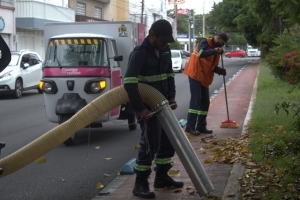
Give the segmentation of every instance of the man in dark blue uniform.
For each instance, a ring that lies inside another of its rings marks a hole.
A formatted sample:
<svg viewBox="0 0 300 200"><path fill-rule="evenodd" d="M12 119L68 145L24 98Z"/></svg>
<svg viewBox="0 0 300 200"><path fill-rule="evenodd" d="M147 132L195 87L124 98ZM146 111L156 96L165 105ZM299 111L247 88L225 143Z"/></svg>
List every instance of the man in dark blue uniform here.
<svg viewBox="0 0 300 200"><path fill-rule="evenodd" d="M149 118L150 108L142 102L138 89L138 83L144 83L153 87L163 94L172 106L173 110L177 108L175 97L175 88L174 73L172 67L171 53L168 44L174 42L172 34L172 25L167 21L162 19L153 23L149 31L149 34L140 45L136 46L130 55L127 69L124 80L124 86L128 94L131 103L134 109L137 113L138 119L142 130L139 153L137 158L135 167L136 179L133 194L142 198L155 198L155 193L149 190L148 178L152 171L151 167L153 159L156 165L154 169L156 173L154 184L154 188L158 189L167 188L179 188L183 187L183 182L176 182L168 175L168 171L172 168L171 160L175 153L174 149L156 116Z"/></svg>

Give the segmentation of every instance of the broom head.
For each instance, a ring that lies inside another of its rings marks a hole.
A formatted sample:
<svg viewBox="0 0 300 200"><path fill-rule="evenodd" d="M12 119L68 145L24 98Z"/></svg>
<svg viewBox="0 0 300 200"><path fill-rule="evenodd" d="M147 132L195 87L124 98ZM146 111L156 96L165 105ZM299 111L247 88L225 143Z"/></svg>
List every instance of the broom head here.
<svg viewBox="0 0 300 200"><path fill-rule="evenodd" d="M220 128L238 128L239 126L237 122L232 120L226 120L221 123Z"/></svg>

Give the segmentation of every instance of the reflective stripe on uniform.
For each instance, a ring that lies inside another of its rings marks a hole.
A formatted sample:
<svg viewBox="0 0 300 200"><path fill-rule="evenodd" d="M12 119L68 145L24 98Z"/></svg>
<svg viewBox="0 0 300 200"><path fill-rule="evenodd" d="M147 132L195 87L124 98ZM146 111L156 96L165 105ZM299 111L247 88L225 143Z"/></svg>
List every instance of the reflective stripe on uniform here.
<svg viewBox="0 0 300 200"><path fill-rule="evenodd" d="M170 77L174 77L175 75L175 73L167 73L169 74L164 73L164 74L149 76L143 76L139 75L138 78L134 77L128 77L124 78L124 84L129 83L138 83L139 81L144 82L155 82L163 80L165 80Z"/></svg>
<svg viewBox="0 0 300 200"><path fill-rule="evenodd" d="M139 81L146 82L154 82L158 81L165 80L169 77L174 77L175 75L175 73L167 73L169 74L164 73L164 74L149 76L143 76L139 75L138 78Z"/></svg>
<svg viewBox="0 0 300 200"><path fill-rule="evenodd" d="M154 161L155 164L170 164L171 162L171 158L155 158Z"/></svg>
<svg viewBox="0 0 300 200"><path fill-rule="evenodd" d="M191 109L188 109L188 113L200 115L207 115L208 113L208 111L203 111Z"/></svg>
<svg viewBox="0 0 300 200"><path fill-rule="evenodd" d="M142 165L136 164L135 166L135 170L140 171L146 171L150 169L152 167L149 165Z"/></svg>
<svg viewBox="0 0 300 200"><path fill-rule="evenodd" d="M200 57L200 56L203 51L203 49L201 49L198 53L198 57Z"/></svg>
<svg viewBox="0 0 300 200"><path fill-rule="evenodd" d="M124 79L124 84L129 83L138 83L138 78L134 77L127 77L125 78Z"/></svg>

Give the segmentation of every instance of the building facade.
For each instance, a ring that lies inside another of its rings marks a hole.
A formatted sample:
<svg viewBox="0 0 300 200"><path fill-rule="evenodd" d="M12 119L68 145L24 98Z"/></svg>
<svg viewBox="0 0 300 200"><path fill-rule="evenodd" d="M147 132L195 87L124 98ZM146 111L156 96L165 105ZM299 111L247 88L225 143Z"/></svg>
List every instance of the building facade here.
<svg viewBox="0 0 300 200"><path fill-rule="evenodd" d="M0 34L5 41L7 43L11 50L15 50L16 48L16 41L15 22L15 9L14 0L8 0L4 1L0 1Z"/></svg>
<svg viewBox="0 0 300 200"><path fill-rule="evenodd" d="M51 22L76 22L113 21L132 21L145 24L145 34L147 34L150 27L153 22L159 19L167 19L172 25L174 20L167 17L167 10L166 5L167 1L161 0L154 0L150 1L142 0L55 0L56 4L52 3L55 1L47 0L8 0L2 1L0 0L0 33L12 51L16 51L24 49L29 49L38 52L44 60L45 49L44 32L44 24ZM143 14L140 12L143 6Z"/></svg>

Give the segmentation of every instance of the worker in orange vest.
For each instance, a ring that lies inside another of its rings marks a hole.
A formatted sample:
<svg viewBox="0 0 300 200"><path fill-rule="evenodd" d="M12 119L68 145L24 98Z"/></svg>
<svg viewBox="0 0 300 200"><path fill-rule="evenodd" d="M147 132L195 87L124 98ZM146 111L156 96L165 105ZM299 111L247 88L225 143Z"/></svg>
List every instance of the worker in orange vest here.
<svg viewBox="0 0 300 200"><path fill-rule="evenodd" d="M188 111L187 122L185 132L196 136L201 134L199 133L208 134L212 134L213 131L207 129L207 123L206 119L210 103L209 91L209 87L212 82L214 77L214 73L225 76L226 74L226 70L222 68L218 67L220 56L223 52L222 46L226 45L227 47L228 35L225 33L221 33L211 38L202 38L196 46L184 71L184 72L188 77L190 85L190 91L191 95L189 108Z"/></svg>

